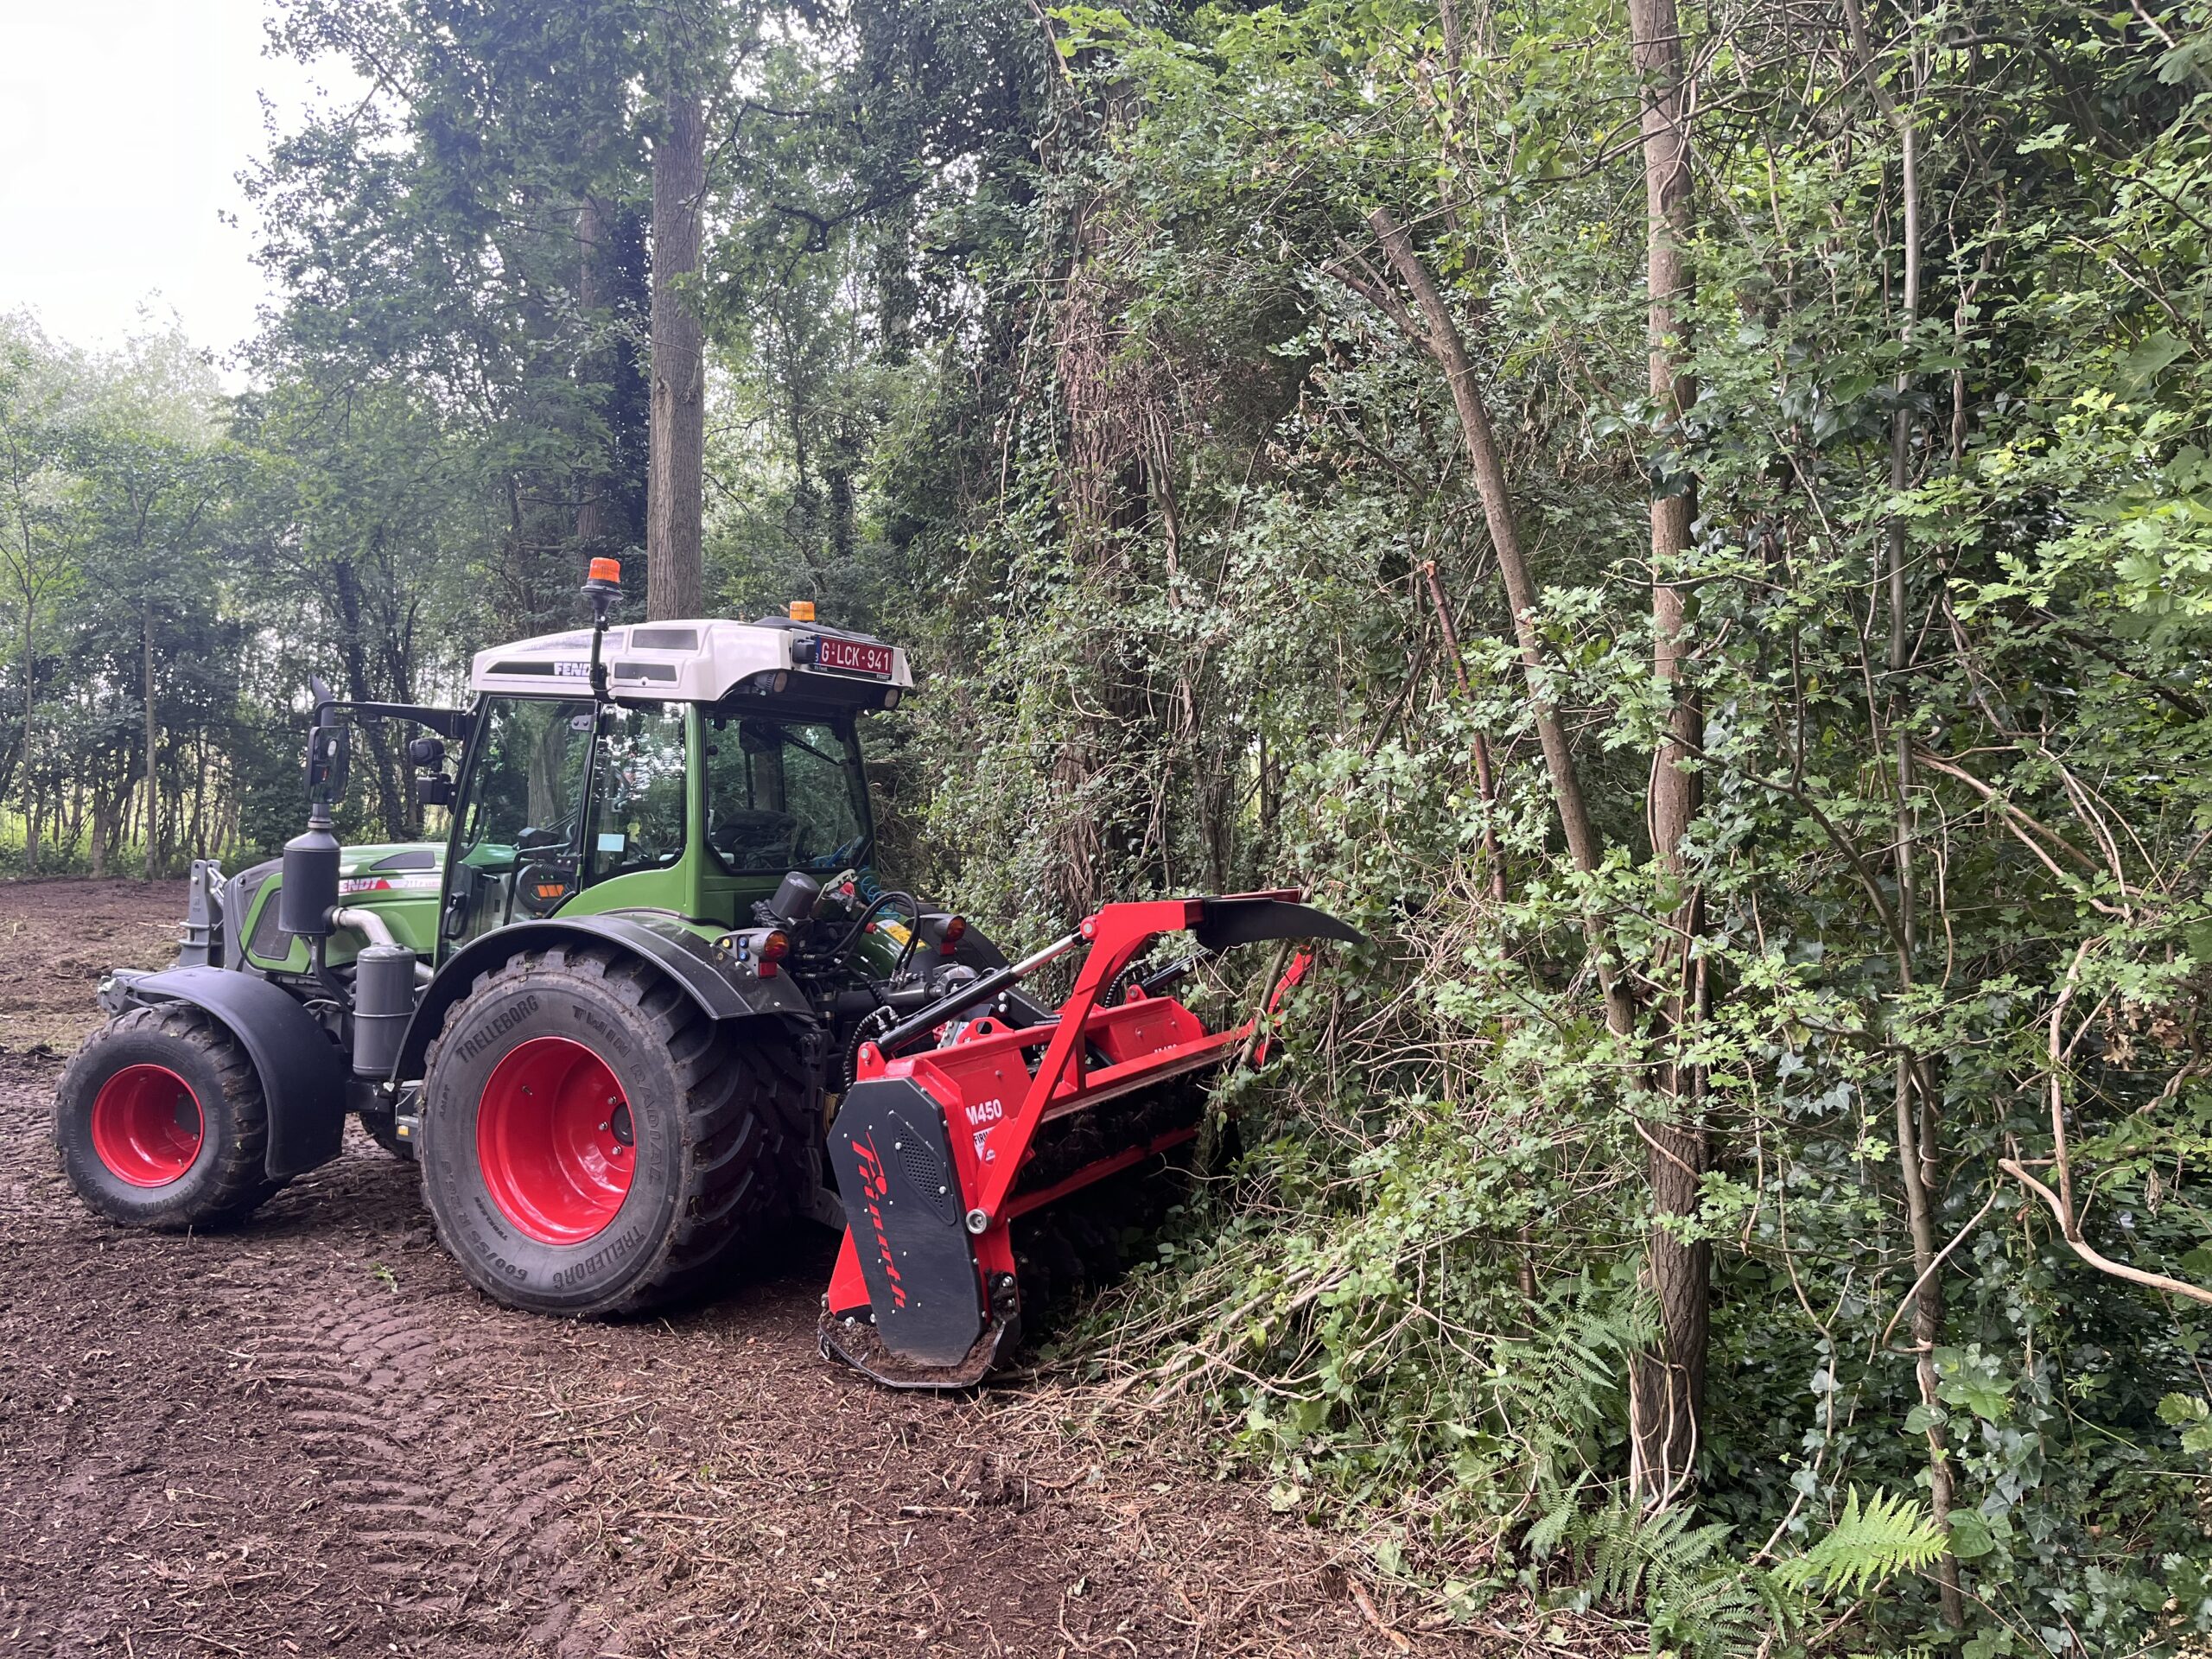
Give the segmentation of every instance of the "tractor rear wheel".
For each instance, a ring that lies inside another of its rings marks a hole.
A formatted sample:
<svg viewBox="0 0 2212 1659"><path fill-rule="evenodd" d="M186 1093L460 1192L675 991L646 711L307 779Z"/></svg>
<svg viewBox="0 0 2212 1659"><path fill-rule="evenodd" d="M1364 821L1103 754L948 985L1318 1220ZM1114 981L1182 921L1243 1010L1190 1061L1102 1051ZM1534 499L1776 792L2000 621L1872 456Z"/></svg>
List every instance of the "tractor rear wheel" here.
<svg viewBox="0 0 2212 1659"><path fill-rule="evenodd" d="M219 1022L198 1008L174 1002L124 1012L90 1036L63 1071L54 1109L54 1138L64 1172L75 1192L95 1211L120 1224L166 1229L221 1227L239 1222L284 1184L264 1173L268 1113L257 1071L240 1044Z"/></svg>
<svg viewBox="0 0 2212 1659"><path fill-rule="evenodd" d="M796 1054L778 1032L739 1031L712 1020L650 965L602 947L562 946L522 954L482 976L451 1011L427 1058L419 1156L427 1201L442 1240L473 1283L506 1305L552 1314L596 1315L632 1311L679 1293L721 1263L730 1248L791 1205L803 1146L803 1096Z"/></svg>

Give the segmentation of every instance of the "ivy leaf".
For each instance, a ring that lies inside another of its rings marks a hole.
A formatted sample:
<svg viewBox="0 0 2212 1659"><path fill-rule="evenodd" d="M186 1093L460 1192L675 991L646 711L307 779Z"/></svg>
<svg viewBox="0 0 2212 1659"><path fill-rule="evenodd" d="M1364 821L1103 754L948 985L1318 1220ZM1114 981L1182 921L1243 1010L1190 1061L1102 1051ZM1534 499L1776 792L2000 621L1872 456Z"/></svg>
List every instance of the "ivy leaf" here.
<svg viewBox="0 0 2212 1659"><path fill-rule="evenodd" d="M2185 345L2163 328L2152 334L2118 363L2123 384L2132 391L2139 391L2147 387L2162 372L2188 350Z"/></svg>
<svg viewBox="0 0 2212 1659"><path fill-rule="evenodd" d="M1987 1521L1976 1510L1954 1511L1949 1519L1949 1552L1960 1560L1974 1560L1988 1554L1995 1548L1995 1539Z"/></svg>

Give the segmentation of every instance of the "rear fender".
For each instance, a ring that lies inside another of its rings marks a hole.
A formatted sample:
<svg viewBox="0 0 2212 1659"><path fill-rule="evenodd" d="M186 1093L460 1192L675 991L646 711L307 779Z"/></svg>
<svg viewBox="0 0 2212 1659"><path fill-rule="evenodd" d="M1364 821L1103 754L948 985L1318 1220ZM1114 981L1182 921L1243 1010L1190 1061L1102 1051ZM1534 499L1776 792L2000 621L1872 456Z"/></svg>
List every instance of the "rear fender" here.
<svg viewBox="0 0 2212 1659"><path fill-rule="evenodd" d="M451 1007L467 994L479 976L518 954L564 944L608 942L652 964L690 996L703 1013L718 1020L766 1015L804 1027L815 1024L814 1009L786 976L762 979L702 939L671 915L617 912L514 924L481 935L446 961L418 1004L402 1045L395 1080L420 1079L427 1053Z"/></svg>
<svg viewBox="0 0 2212 1659"><path fill-rule="evenodd" d="M137 1002L180 1001L200 1008L219 1022L245 1048L258 1075L268 1111L265 1173L273 1179L305 1173L337 1156L341 1144L346 1106L347 1067L339 1046L299 1001L270 981L243 972L205 966L189 966L133 978L127 993Z"/></svg>

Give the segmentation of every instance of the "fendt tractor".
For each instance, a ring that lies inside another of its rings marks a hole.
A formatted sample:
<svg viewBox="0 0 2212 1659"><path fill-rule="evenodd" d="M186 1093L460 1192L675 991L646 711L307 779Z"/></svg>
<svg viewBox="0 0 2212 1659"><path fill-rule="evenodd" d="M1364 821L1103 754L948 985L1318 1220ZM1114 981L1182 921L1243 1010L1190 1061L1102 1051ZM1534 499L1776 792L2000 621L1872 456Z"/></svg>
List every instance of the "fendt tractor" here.
<svg viewBox="0 0 2212 1659"><path fill-rule="evenodd" d="M1065 1238L1038 1239L1065 1199L1114 1193L1173 1160L1199 1131L1210 1075L1262 1054L1256 1021L1211 1030L1172 990L1216 954L1256 941L1359 938L1290 892L1106 905L1066 935L1014 962L962 918L879 885L859 723L913 689L903 650L816 620L806 605L785 618L610 625L620 566L594 559L586 586L592 626L479 652L464 709L337 700L316 681L307 760L308 823L277 859L229 877L207 861L194 864L178 964L161 972L115 971L99 993L107 1020L67 1065L55 1100L54 1134L67 1178L92 1210L124 1225L208 1229L239 1223L289 1181L337 1156L349 1113L388 1151L415 1159L439 1238L474 1285L508 1306L568 1316L622 1313L694 1287L772 1222L805 1216L845 1230L820 1320L822 1351L896 1387L967 1387L1007 1357ZM342 847L332 832L357 725L401 721L423 730L404 747L421 802L451 809L446 843ZM1083 952L1058 1008L1036 997L1039 970ZM1308 962L1300 951L1276 982L1271 1005ZM1079 1226L1111 1230L1115 1210Z"/></svg>

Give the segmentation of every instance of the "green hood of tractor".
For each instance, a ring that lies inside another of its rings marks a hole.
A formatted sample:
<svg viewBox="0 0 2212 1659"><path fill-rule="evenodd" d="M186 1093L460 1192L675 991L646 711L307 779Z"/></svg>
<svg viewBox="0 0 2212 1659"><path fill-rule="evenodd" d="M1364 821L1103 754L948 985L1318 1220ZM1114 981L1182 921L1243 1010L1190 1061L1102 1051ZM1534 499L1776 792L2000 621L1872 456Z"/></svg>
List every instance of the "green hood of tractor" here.
<svg viewBox="0 0 2212 1659"><path fill-rule="evenodd" d="M346 847L340 859L340 895L342 905L375 910L387 923L396 938L429 958L434 954L445 852L443 842L365 843ZM275 868L254 890L246 917L232 919L233 937L245 941L246 957L257 967L303 972L310 961L307 944L283 934L276 925L282 868ZM350 961L356 941L343 929L333 938L330 954L333 963Z"/></svg>

